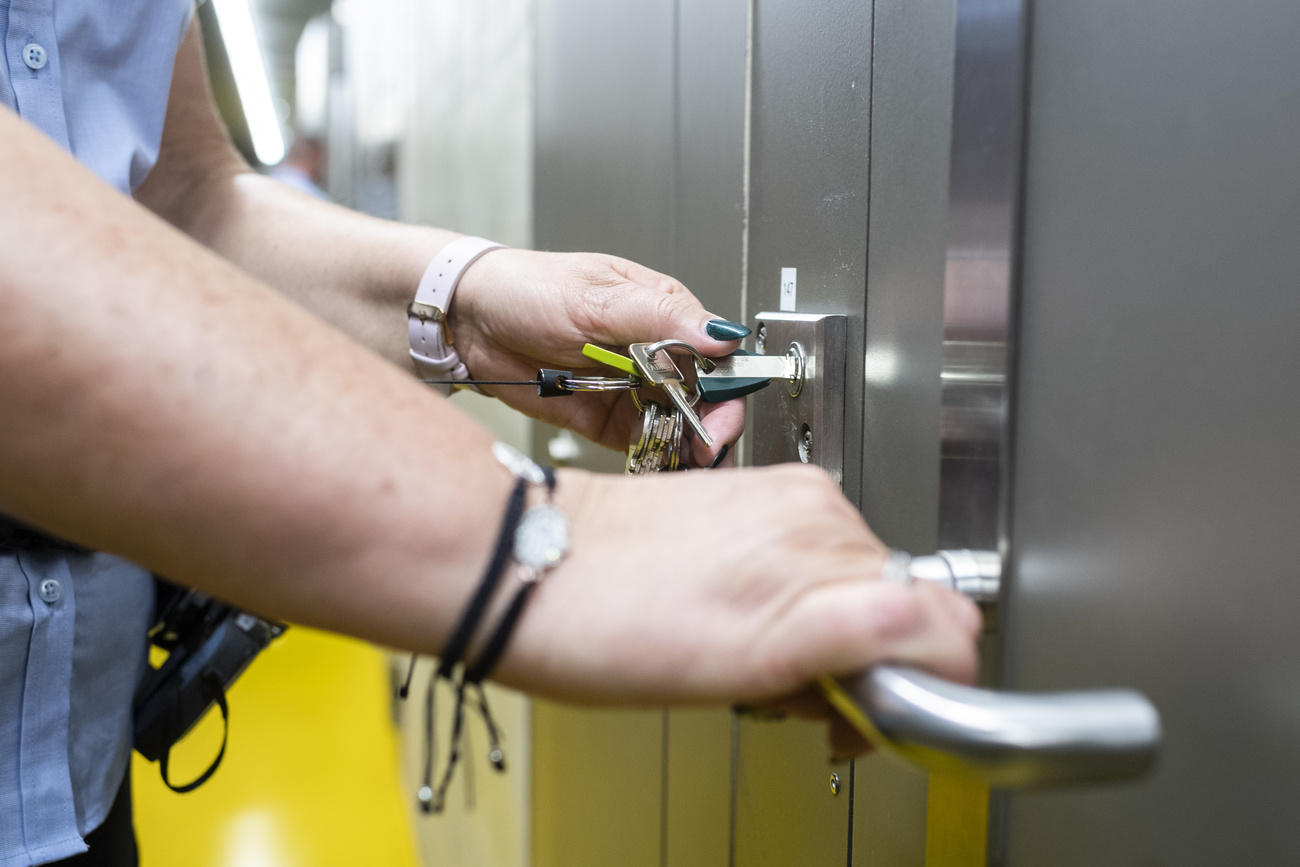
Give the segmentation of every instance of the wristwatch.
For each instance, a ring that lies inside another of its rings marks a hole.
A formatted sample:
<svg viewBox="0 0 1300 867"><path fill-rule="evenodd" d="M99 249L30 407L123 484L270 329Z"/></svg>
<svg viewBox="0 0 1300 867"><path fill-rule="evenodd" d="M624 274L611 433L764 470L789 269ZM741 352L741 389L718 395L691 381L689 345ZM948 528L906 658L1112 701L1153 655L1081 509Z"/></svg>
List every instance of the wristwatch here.
<svg viewBox="0 0 1300 867"><path fill-rule="evenodd" d="M532 484L545 485L547 492L547 501L528 508L523 514L515 531L513 543L513 557L520 567L517 577L522 583L534 583L541 579L547 571L560 563L570 550L570 530L567 518L563 512L553 501L555 478L553 472L543 469L520 451L502 442L495 442L492 449L494 457L516 476Z"/></svg>
<svg viewBox="0 0 1300 867"><path fill-rule="evenodd" d="M423 275L413 300L407 307L410 356L420 378L434 380L465 380L470 378L470 373L447 338L444 325L454 294L465 271L483 255L504 245L479 237L462 237L444 247L434 258ZM439 385L447 395L453 386Z"/></svg>

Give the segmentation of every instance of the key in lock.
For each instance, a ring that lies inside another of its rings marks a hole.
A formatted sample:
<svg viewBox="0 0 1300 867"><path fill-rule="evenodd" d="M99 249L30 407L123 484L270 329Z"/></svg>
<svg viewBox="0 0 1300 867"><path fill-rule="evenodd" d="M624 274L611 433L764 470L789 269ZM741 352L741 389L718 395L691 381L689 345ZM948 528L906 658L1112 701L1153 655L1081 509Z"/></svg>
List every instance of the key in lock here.
<svg viewBox="0 0 1300 867"><path fill-rule="evenodd" d="M693 400L687 395L683 386L683 376L666 349L670 346L681 346L698 356L698 351L681 341L661 341L654 344L636 343L629 345L629 352L641 376L646 382L663 390L704 445L711 448L713 440L692 408ZM705 359L701 363L711 367L712 362Z"/></svg>

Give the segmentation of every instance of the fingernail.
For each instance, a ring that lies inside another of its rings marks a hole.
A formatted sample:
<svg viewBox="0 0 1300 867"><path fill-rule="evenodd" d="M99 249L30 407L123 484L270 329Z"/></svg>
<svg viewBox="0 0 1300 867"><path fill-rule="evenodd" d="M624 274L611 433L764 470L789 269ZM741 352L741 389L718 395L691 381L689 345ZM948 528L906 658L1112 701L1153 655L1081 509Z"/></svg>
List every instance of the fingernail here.
<svg viewBox="0 0 1300 867"><path fill-rule="evenodd" d="M729 340L742 339L751 333L751 329L740 323L719 319L709 321L706 325L706 333L712 338L719 340Z"/></svg>

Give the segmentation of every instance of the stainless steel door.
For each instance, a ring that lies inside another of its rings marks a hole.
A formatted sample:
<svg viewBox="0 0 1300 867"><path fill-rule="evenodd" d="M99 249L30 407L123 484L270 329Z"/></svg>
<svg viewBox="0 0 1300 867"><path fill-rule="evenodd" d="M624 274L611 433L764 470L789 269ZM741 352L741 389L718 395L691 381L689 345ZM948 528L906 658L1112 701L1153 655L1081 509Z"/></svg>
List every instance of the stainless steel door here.
<svg viewBox="0 0 1300 867"><path fill-rule="evenodd" d="M673 263L674 70L675 10L664 4L607 3L602 0L538 0L536 7L537 48L534 237L539 250L596 250L624 256L669 272ZM537 701L532 704L532 864L538 867L615 863L648 867L662 863L662 809L664 794L664 714L660 711L592 711ZM617 453L586 444L577 463L588 468L621 471L622 459ZM535 448L543 455L554 430L535 425Z"/></svg>
<svg viewBox="0 0 1300 867"><path fill-rule="evenodd" d="M1012 521L1006 652L1008 684L1021 689L1130 684L1152 697L1166 722L1166 746L1156 773L1143 785L1066 793L1014 795L997 858L1012 866L1292 864L1300 860L1294 813L1300 801L1300 654L1293 639L1300 612L1294 539L1300 519L1300 338L1300 7L1292 0L1226 4L1212 0L1043 0L1033 13Z"/></svg>
<svg viewBox="0 0 1300 867"><path fill-rule="evenodd" d="M793 268L795 311L846 314L848 358L861 358L865 331L871 74L871 5L847 0L815 4L754 2L752 29L747 322L760 311L781 309L783 272L787 286ZM848 859L852 796L850 764L830 765L823 727L802 723L775 724L746 717L737 721L735 741L733 862L737 865L846 864ZM862 435L862 378L853 376L846 379L844 444L859 443ZM854 502L861 500L861 450L845 449L843 488ZM761 433L750 427L749 440Z"/></svg>
<svg viewBox="0 0 1300 867"><path fill-rule="evenodd" d="M596 250L625 256L680 278L711 311L732 319L742 314L745 120L748 3L744 0L652 4L598 0L538 0L537 151L535 166L535 237L539 248ZM726 709L605 713L534 704L533 864L632 864L715 865L728 860L731 836L731 719ZM620 471L623 457L596 447L585 447L579 465ZM546 430L536 445L543 453L554 430Z"/></svg>

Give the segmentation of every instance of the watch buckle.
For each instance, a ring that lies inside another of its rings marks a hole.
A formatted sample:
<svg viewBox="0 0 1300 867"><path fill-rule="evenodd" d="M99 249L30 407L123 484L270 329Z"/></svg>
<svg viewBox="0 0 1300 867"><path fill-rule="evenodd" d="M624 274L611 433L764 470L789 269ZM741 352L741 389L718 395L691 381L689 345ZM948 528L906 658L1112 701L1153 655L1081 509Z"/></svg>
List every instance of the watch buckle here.
<svg viewBox="0 0 1300 867"><path fill-rule="evenodd" d="M417 301L413 301L407 306L408 317L413 317L418 319L423 322L428 321L443 322L446 317L445 311L437 306Z"/></svg>

